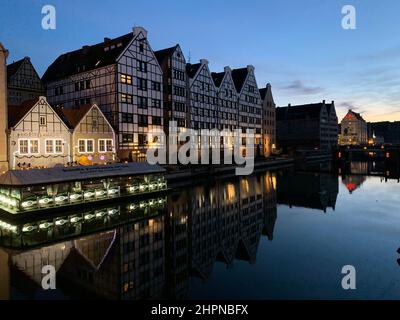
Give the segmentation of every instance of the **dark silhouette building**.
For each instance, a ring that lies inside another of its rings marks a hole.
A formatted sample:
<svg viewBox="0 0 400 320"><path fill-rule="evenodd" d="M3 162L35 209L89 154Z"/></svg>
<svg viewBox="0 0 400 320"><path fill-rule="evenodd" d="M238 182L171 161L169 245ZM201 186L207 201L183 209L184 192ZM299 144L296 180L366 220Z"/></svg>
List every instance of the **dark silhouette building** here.
<svg viewBox="0 0 400 320"><path fill-rule="evenodd" d="M338 132L338 122L334 102L326 105L325 100L321 103L292 106L290 104L286 107L280 107L276 109L276 115L277 139L278 147L286 151L295 150L321 150L328 151L337 146Z"/></svg>

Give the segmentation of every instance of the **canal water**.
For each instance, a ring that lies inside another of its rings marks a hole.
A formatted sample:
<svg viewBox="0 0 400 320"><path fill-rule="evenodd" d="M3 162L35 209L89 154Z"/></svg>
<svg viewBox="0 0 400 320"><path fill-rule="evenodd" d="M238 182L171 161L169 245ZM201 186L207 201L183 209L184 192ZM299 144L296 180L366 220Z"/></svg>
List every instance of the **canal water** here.
<svg viewBox="0 0 400 320"><path fill-rule="evenodd" d="M239 178L220 178L188 188L173 191L164 198L146 199L96 208L92 212L70 213L40 221L30 220L19 226L17 233L1 229L0 270L0 299L68 299L91 298L126 299L400 299L400 267L398 263L400 242L400 188L398 172L379 163L363 163L359 162L335 169L329 164L261 173ZM56 289L44 291L42 287L42 268L47 265L55 266L56 274ZM355 270L356 290L344 290L342 286L342 267L352 265Z"/></svg>

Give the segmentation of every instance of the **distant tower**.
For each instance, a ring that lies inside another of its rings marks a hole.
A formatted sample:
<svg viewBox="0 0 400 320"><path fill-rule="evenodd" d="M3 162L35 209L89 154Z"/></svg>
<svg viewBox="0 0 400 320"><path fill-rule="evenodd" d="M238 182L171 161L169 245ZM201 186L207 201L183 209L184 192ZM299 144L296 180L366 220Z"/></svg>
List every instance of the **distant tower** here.
<svg viewBox="0 0 400 320"><path fill-rule="evenodd" d="M8 125L7 104L7 69L6 60L8 56L8 52L0 42L0 174L3 172L8 170L8 155L7 130Z"/></svg>

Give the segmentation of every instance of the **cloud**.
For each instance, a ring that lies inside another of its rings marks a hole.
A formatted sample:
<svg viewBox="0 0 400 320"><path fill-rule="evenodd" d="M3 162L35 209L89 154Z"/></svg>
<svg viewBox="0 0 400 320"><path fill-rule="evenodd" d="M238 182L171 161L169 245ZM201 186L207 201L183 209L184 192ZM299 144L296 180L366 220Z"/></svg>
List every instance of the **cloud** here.
<svg viewBox="0 0 400 320"><path fill-rule="evenodd" d="M302 81L300 80L296 80L291 83L291 84L286 86L282 86L281 89L290 91L295 94L300 95L312 94L316 94L320 93L324 91L324 89L320 87L313 87L304 85Z"/></svg>

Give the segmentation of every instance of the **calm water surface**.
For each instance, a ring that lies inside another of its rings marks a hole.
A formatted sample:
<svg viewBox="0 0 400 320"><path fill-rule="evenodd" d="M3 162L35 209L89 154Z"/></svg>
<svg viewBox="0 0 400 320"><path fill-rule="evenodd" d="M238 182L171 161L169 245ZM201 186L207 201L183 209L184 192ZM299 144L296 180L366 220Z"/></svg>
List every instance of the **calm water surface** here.
<svg viewBox="0 0 400 320"><path fill-rule="evenodd" d="M118 214L93 220L43 228L43 223L31 221L28 225L42 227L16 235L1 231L2 245L8 247L0 250L0 298L16 299L84 298L135 299L169 298L186 299L325 299L400 299L400 270L397 250L400 246L400 185L396 176L380 164L354 163L347 168L328 170L324 168L269 172L238 179L220 179L188 189L179 190L156 202L135 202L113 205ZM41 290L41 267L49 263L57 268L57 290L45 292ZM345 291L341 288L342 268L346 265L353 265L356 270L357 289Z"/></svg>

